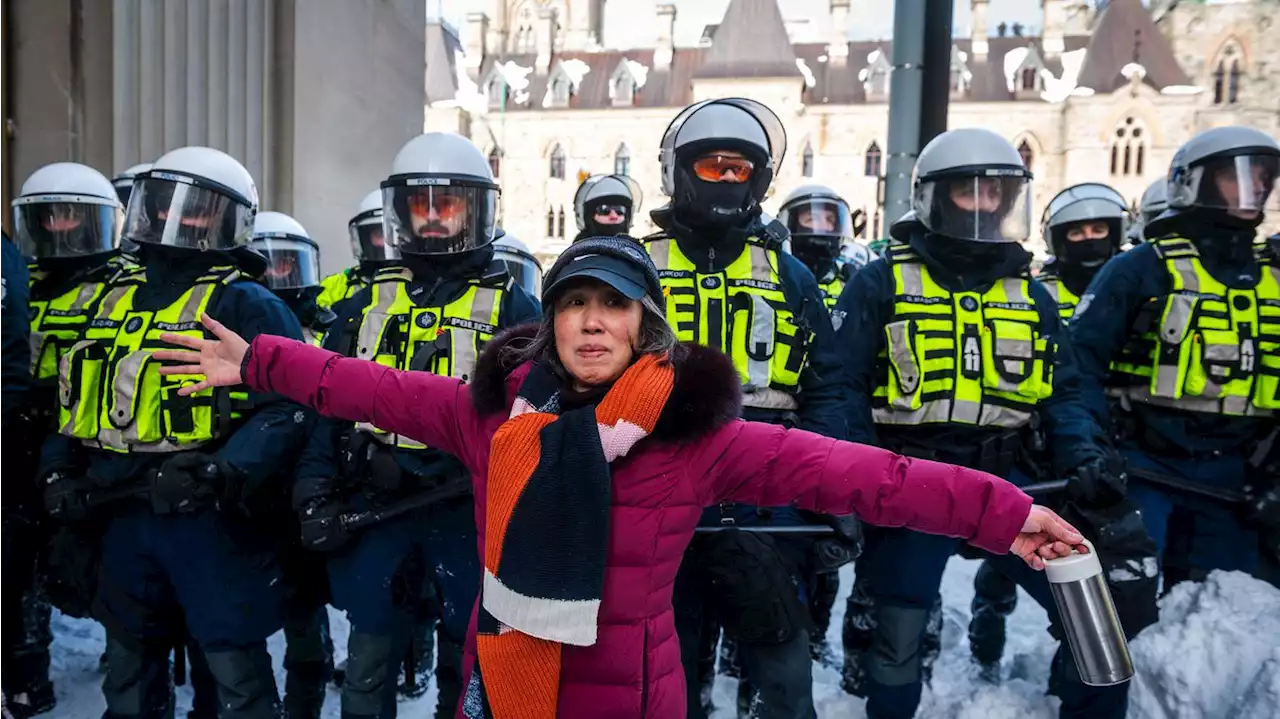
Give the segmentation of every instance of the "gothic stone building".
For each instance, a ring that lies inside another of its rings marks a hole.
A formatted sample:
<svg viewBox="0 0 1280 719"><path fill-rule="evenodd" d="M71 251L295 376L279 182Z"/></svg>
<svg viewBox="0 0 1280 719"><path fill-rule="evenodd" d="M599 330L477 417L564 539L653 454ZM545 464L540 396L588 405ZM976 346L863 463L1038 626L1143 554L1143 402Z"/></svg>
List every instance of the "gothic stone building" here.
<svg viewBox="0 0 1280 719"><path fill-rule="evenodd" d="M488 155L502 185L502 225L545 257L555 256L576 233L571 199L581 177L614 171L631 175L643 187L647 209L662 204L657 156L661 134L680 107L705 98L745 95L768 104L785 123L790 145L765 209L771 211L794 186L815 181L833 186L866 214L865 237L883 236L889 218L880 216L879 187L886 163L891 40L848 42L849 0L830 0L829 42L792 42L775 0L731 0L721 24L708 26L698 47L676 47L673 42L676 7L647 0L581 0L494 0L491 13L473 13L460 33L434 22L427 28L426 128L458 131L472 138ZM973 22L969 37L956 37L952 48L949 127L981 126L1000 133L1018 147L1035 175L1033 220L1059 189L1081 181L1107 181L1136 203L1146 186L1164 173L1175 150L1197 131L1225 124L1249 124L1274 134L1280 131L1280 43L1275 42L1278 0L1171 1L1113 0L1092 5L1079 0L1042 0L1043 24L1036 37L989 16L989 0L971 0ZM628 49L601 47L606 22L620 22L646 46ZM1280 206L1273 195L1268 226L1280 227ZM652 230L644 211L635 232ZM1044 254L1038 236L1029 248Z"/></svg>

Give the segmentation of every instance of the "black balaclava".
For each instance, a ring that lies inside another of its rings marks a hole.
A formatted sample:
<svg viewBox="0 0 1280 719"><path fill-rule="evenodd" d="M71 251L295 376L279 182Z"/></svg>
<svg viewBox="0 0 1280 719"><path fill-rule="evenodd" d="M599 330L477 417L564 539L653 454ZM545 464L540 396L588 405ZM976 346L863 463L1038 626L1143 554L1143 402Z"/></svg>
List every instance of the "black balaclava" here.
<svg viewBox="0 0 1280 719"><path fill-rule="evenodd" d="M1121 235L1120 230L1121 225L1118 220L1106 219L1108 233L1106 237L1073 242L1066 238L1066 226L1051 229L1051 242L1055 260L1052 266L1053 271L1058 274L1071 292L1078 295L1082 294L1092 279L1105 263L1118 252Z"/></svg>
<svg viewBox="0 0 1280 719"><path fill-rule="evenodd" d="M446 281L452 279L466 279L485 276L494 255L494 247L492 242L483 246L462 253L434 254L422 254L402 252L401 260L391 264L400 264L412 271L416 282Z"/></svg>
<svg viewBox="0 0 1280 719"><path fill-rule="evenodd" d="M584 229L580 234L580 238L606 236L629 235L631 226L634 220L633 213L633 204L631 199L620 195L595 198L584 204ZM602 205L623 205L626 209L626 217L623 223L616 225L609 225L597 223L594 218L596 208Z"/></svg>
<svg viewBox="0 0 1280 719"><path fill-rule="evenodd" d="M672 201L677 222L698 232L716 235L732 230L746 228L760 214L759 199L771 180L771 173L764 169L770 160L755 145L732 140L710 140L690 144L677 152L676 163L675 194ZM756 166L749 180L742 183L707 182L698 178L693 169L693 162L707 152L720 149L740 152Z"/></svg>
<svg viewBox="0 0 1280 719"><path fill-rule="evenodd" d="M952 291L967 291L992 282L1000 278L1017 275L1028 266L1031 256L1020 244L1012 242L978 242L970 240L961 240L947 236L926 232L912 236L908 244L923 258L931 273Z"/></svg>
<svg viewBox="0 0 1280 719"><path fill-rule="evenodd" d="M840 236L818 235L793 235L791 239L791 252L799 260L812 272L819 282L829 281L828 277L835 277L836 261L839 256L843 240Z"/></svg>

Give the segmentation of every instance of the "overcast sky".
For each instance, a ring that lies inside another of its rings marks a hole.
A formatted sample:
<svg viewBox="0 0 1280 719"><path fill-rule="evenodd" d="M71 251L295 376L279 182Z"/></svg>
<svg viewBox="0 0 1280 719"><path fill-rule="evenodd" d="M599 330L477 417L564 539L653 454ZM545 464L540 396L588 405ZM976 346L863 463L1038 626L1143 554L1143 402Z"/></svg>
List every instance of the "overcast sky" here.
<svg viewBox="0 0 1280 719"><path fill-rule="evenodd" d="M677 6L676 44L682 46L696 45L704 26L720 21L730 0L665 0ZM877 39L890 37L892 33L892 11L887 0L851 0L850 19L850 39ZM1039 28L1041 20L1040 0L991 0L987 23L993 32L999 22L1020 22L1029 28ZM428 16L442 15L457 27L461 27L467 13L479 11L492 12L495 0L427 0ZM784 19L808 19L818 33L829 16L829 0L778 0ZM953 24L955 35L967 35L970 27L970 0L956 0ZM628 0L607 0L611 2L628 2Z"/></svg>

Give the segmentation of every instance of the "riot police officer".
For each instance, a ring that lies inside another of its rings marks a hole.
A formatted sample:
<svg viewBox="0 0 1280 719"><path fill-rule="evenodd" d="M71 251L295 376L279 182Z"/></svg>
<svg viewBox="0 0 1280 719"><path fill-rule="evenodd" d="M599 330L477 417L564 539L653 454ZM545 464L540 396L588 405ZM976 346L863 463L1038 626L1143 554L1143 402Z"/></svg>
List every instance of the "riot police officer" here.
<svg viewBox="0 0 1280 719"><path fill-rule="evenodd" d="M646 239L646 246L659 270L668 299L667 316L679 338L720 348L732 359L743 382L743 417L795 426L839 438L846 434L841 409L844 393L833 345L834 333L815 278L797 258L781 250L787 231L777 222L762 224L760 204L785 153L785 132L774 113L756 101L736 98L700 102L683 110L668 127L661 144L662 186L671 203L651 213L661 232ZM690 716L700 716L704 709L696 667L704 615L715 600L714 582L737 582L748 588L752 606L715 606L714 615L737 640L745 673L759 693L759 717L813 717L808 615L805 582L813 539L782 540L763 533L717 532L691 544L677 578L674 601L688 685ZM805 524L807 520L792 508L763 508L728 505L708 510L703 521L715 525Z"/></svg>
<svg viewBox="0 0 1280 719"><path fill-rule="evenodd" d="M409 649L425 582L432 582L438 594L441 618L438 716L452 716L460 696L462 645L480 581L470 477L456 458L370 425L354 425L321 418L300 464L293 498L301 519L303 542L313 550L326 551L334 603L351 618L349 654L342 686L343 717L395 717L396 675ZM484 155L467 139L451 133L428 133L403 146L382 189L387 233L401 255L347 302L323 343L328 349L398 367L469 378L483 344L504 328L538 318L539 304L506 274L490 275L499 191ZM352 512L365 518L356 524L338 518Z"/></svg>
<svg viewBox="0 0 1280 719"><path fill-rule="evenodd" d="M333 311L319 306L316 299L322 290L319 277L319 246L311 238L303 226L290 216L280 212L261 212L256 216L251 247L259 252L266 260L266 267L260 281L288 305L303 327L304 336L309 342L324 333L337 317Z"/></svg>
<svg viewBox="0 0 1280 719"><path fill-rule="evenodd" d="M318 306L340 312L336 305L343 300L349 299L367 285L378 270L399 259L399 250L395 244L387 242L384 233L382 195L381 190L373 190L361 200L357 212L349 221L348 228L353 255L358 264L326 277L320 282L323 288L317 299Z"/></svg>
<svg viewBox="0 0 1280 719"><path fill-rule="evenodd" d="M629 235L635 215L641 210L642 194L638 184L626 175L591 175L581 184L575 194L574 202L575 216L579 232L574 241L590 237Z"/></svg>
<svg viewBox="0 0 1280 719"><path fill-rule="evenodd" d="M17 453L36 452L46 437L56 431L56 397L59 360L89 322L90 309L118 268L114 262L121 224L121 207L111 183L95 169L76 163L49 164L33 173L23 185L22 194L13 203L16 236L20 250L32 259L30 297L31 364L29 368L34 385L24 426L13 426L9 438ZM48 678L49 618L48 590L62 610L77 616L87 616L91 594L82 591L92 577L73 577L68 569L76 564L61 550L80 552L80 537L61 530L52 544L60 550L45 558L56 563L48 578L42 566L28 577L32 581L23 599L24 609L14 631L6 637L7 694L29 696L33 709L51 708L55 699ZM20 487L35 489L36 456L29 458L25 480L12 485L15 498L22 494ZM51 540L31 522L22 525L33 532L22 537L21 544L34 548ZM41 507L38 495L30 496L8 505ZM22 681L9 679L21 673L28 678ZM21 442L13 433L24 432Z"/></svg>
<svg viewBox="0 0 1280 719"><path fill-rule="evenodd" d="M1062 190L1047 204L1042 228L1044 239L1053 255L1037 278L1057 304L1063 322L1069 320L1091 280L1108 260L1119 252L1129 224L1129 211L1123 197L1111 187L1100 183L1081 183ZM970 649L985 679L998 682L1000 661L1005 645L1005 619L1017 606L1016 584L985 561L974 578L975 596L971 605L971 618L969 626ZM1023 474L1015 482L1022 484L1032 480L1047 480L1051 476L1049 460L1039 439L1032 441L1014 471Z"/></svg>
<svg viewBox="0 0 1280 719"><path fill-rule="evenodd" d="M789 231L791 253L813 273L823 294L824 304L833 309L847 279L840 274L840 260L845 246L852 244L854 235L853 219L847 202L833 190L823 185L811 184L796 188L787 196L779 210L777 218Z"/></svg>
<svg viewBox="0 0 1280 719"><path fill-rule="evenodd" d="M1079 380L1065 330L1051 296L1029 276L1030 255L1018 244L1029 235L1030 174L1015 149L1002 137L983 129L961 129L942 134L925 146L916 163L911 204L919 224L905 245L892 244L887 258L870 264L854 277L838 304L846 313L840 336L852 393L849 417L852 439L884 446L906 455L970 466L1007 477L1035 416L1047 428L1055 471L1101 495L1098 485L1118 481L1119 471L1101 443L1106 439L1081 402ZM869 718L913 717L922 694L921 641L947 560L957 547L956 540L889 528L869 528L856 572L866 577L868 593L875 604L873 644L866 657ZM1123 717L1127 701L1127 687L1088 687L1080 681L1069 653L1060 647L1056 658L1063 717ZM1019 570L996 556L987 560L1026 589L1058 621L1044 575Z"/></svg>
<svg viewBox="0 0 1280 719"><path fill-rule="evenodd" d="M234 251L249 242L258 199L254 183L244 166L220 151L188 146L167 153L136 180L125 221L124 236L137 244L137 265L127 266L109 281L89 311L89 320L63 357L59 379L59 433L45 442L42 472L46 508L56 517L70 522L87 515L105 523L95 613L107 628L107 673L103 685L108 717L153 717L171 716L173 699L168 655L185 625L201 649L217 685L220 717L276 717L278 700L265 639L281 627L279 574L272 534L260 526L267 505L274 505L281 488L271 480L284 470L305 438L299 430L305 414L295 405L240 389L203 391L181 398L176 390L195 381L183 375L162 376L151 356L163 332L200 333L200 315L210 313L251 336L264 332L301 339L301 330L286 306L236 266Z"/></svg>
<svg viewBox="0 0 1280 719"><path fill-rule="evenodd" d="M151 169L153 163L141 163L129 167L116 175L111 181L122 208L127 206L136 178Z"/></svg>
<svg viewBox="0 0 1280 719"><path fill-rule="evenodd" d="M1280 279L1272 256L1258 251L1255 238L1280 167L1280 147L1274 138L1255 128L1231 126L1203 131L1180 148L1173 158L1166 181L1168 210L1145 226L1146 243L1110 261L1093 281L1071 324L1089 409L1118 435L1128 463L1128 494L1141 508L1142 519L1163 552L1169 539L1169 517L1182 513L1182 558L1194 580L1215 569L1253 571L1258 563L1258 533L1269 533L1265 516L1251 519L1229 500L1266 471L1251 466L1259 441L1274 429L1280 397Z"/></svg>
<svg viewBox="0 0 1280 719"><path fill-rule="evenodd" d="M1144 192L1140 200L1138 215L1130 225L1127 235L1129 240L1132 245L1140 244L1144 241L1145 227L1168 209L1167 190L1167 181L1162 178L1152 183Z"/></svg>
<svg viewBox="0 0 1280 719"><path fill-rule="evenodd" d="M490 273L507 273L532 297L541 297L543 270L541 264L524 243L513 236L500 231L500 235L494 242L494 262L490 268Z"/></svg>

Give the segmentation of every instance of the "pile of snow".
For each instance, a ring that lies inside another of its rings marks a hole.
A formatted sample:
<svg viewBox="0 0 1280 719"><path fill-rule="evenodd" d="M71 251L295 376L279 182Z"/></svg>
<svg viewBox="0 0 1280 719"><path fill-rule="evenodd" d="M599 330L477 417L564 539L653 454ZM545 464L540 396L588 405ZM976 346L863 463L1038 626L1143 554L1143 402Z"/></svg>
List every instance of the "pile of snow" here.
<svg viewBox="0 0 1280 719"><path fill-rule="evenodd" d="M530 83L528 77L533 71L533 67L524 67L513 61L508 61L497 66L497 72L502 78L511 93L510 99L517 104L526 104L530 98L528 90Z"/></svg>
<svg viewBox="0 0 1280 719"><path fill-rule="evenodd" d="M1162 621L1142 633L1130 646L1138 673L1131 692L1130 719L1187 719L1209 717L1240 719L1273 719L1280 702L1280 590L1241 574L1216 572L1200 585L1185 583L1175 588L1161 603ZM931 685L926 687L916 719L1056 719L1059 701L1045 695L1049 665L1057 645L1047 633L1047 614L1020 589L1017 608L1008 620L1008 639L1002 665L1004 681L998 686L979 681L970 658L967 631L974 576L980 563L955 557L949 562L942 584L944 615L942 648ZM97 661L105 643L101 627L92 621L72 619L55 614L52 672L59 705L48 717L99 717L104 709ZM820 719L865 719L865 701L845 694L840 687L841 627L853 575L851 566L841 570L841 590L826 639L837 655L831 666L814 665L814 700ZM713 693L717 709L711 719L735 719L737 681L721 676ZM434 711L436 694L434 680L425 696L400 703L400 716L430 716ZM338 661L345 658L349 625L343 613L330 609L330 623ZM269 639L278 687L284 686L282 633ZM322 719L340 719L340 694L330 687ZM178 689L177 716L184 716L192 701L189 686Z"/></svg>
<svg viewBox="0 0 1280 719"><path fill-rule="evenodd" d="M1078 77L1084 61L1086 52L1085 47L1075 50L1063 53L1060 57L1063 69L1062 77L1053 77L1051 73L1041 74L1045 79L1042 98L1049 102L1062 102L1074 94L1078 95L1093 94L1093 89L1078 87Z"/></svg>
<svg viewBox="0 0 1280 719"><path fill-rule="evenodd" d="M796 64L803 77L807 88L813 88L816 84L816 79L814 74L808 65L804 58L796 58Z"/></svg>
<svg viewBox="0 0 1280 719"><path fill-rule="evenodd" d="M1204 583L1185 582L1174 587L1161 602L1161 622L1141 633L1130 645L1137 673L1131 692L1130 716L1139 719L1189 719L1203 717L1230 717L1234 719L1274 719L1280 706L1280 590L1241 573L1213 572Z"/></svg>

